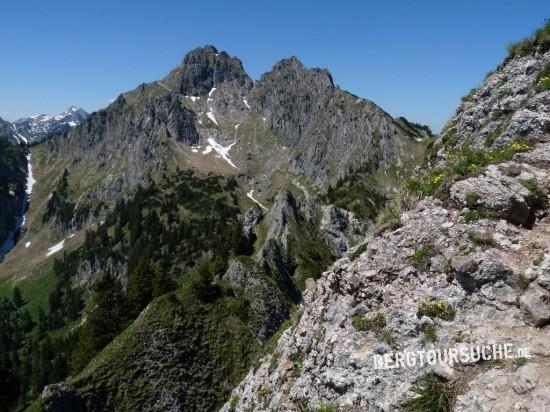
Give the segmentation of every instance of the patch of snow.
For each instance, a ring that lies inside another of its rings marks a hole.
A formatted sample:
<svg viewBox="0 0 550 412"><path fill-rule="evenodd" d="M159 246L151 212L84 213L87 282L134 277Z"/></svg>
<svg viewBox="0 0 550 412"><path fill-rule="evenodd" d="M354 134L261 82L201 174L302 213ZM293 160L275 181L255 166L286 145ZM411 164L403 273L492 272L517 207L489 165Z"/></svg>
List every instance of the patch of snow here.
<svg viewBox="0 0 550 412"><path fill-rule="evenodd" d="M232 167L237 168L237 167L231 160L229 156L229 151L230 151L232 147L237 142L234 142L231 144L227 146L223 146L215 141L213 138L208 138L207 140L210 146L228 163L232 166Z"/></svg>
<svg viewBox="0 0 550 412"><path fill-rule="evenodd" d="M240 124L236 124L235 126L235 130L237 130L239 128Z"/></svg>
<svg viewBox="0 0 550 412"><path fill-rule="evenodd" d="M250 110L250 107L247 101L247 99L243 99L243 102L248 109Z"/></svg>
<svg viewBox="0 0 550 412"><path fill-rule="evenodd" d="M32 170L31 158L31 154L30 153L27 155L28 169L26 193L30 196L32 192L33 187L36 182L33 175Z"/></svg>
<svg viewBox="0 0 550 412"><path fill-rule="evenodd" d="M28 143L28 141L24 136L19 133L17 133L17 137L26 144Z"/></svg>
<svg viewBox="0 0 550 412"><path fill-rule="evenodd" d="M208 94L208 97L211 97L214 92L215 92L216 88L217 87L213 87Z"/></svg>
<svg viewBox="0 0 550 412"><path fill-rule="evenodd" d="M48 252L46 256L48 257L60 251L64 248L65 239L62 240L62 241L49 248L48 247Z"/></svg>
<svg viewBox="0 0 550 412"><path fill-rule="evenodd" d="M200 96L187 96L185 97L189 99L194 103L198 100L200 100Z"/></svg>
<svg viewBox="0 0 550 412"><path fill-rule="evenodd" d="M25 248L29 248L31 246L31 242L30 241L26 242L25 247Z"/></svg>
<svg viewBox="0 0 550 412"><path fill-rule="evenodd" d="M248 197L254 202L260 206L264 211L265 211L269 210L264 206L256 199L253 196L254 189L252 189L248 192L247 193L247 197Z"/></svg>
<svg viewBox="0 0 550 412"><path fill-rule="evenodd" d="M208 117L211 121L217 125L218 125L218 123L212 111L212 109L208 109L210 110L206 113Z"/></svg>
<svg viewBox="0 0 550 412"><path fill-rule="evenodd" d="M211 145L207 145L205 149L202 153L204 155L208 154L209 153L213 150L213 147Z"/></svg>

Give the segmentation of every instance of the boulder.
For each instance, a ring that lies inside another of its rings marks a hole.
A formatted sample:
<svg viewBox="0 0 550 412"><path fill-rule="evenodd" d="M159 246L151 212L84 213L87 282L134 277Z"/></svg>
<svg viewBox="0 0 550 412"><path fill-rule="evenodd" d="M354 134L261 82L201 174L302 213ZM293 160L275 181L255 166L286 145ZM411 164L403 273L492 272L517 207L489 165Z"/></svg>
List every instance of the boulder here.
<svg viewBox="0 0 550 412"><path fill-rule="evenodd" d="M535 326L540 327L550 324L550 293L547 291L536 285L532 284L524 294L520 298L520 308L523 315L524 321L528 324Z"/></svg>
<svg viewBox="0 0 550 412"><path fill-rule="evenodd" d="M451 267L458 282L467 292L471 293L478 289L483 285L489 283L493 283L500 279L505 280L513 275L513 270L504 264L495 256L489 253L485 253L482 257L476 259L466 256L456 256L451 259Z"/></svg>
<svg viewBox="0 0 550 412"><path fill-rule="evenodd" d="M458 202L464 206L473 207L482 207L493 210L498 212L511 223L518 225L527 225L530 219L532 212L530 204L530 200L531 194L527 188L521 184L520 180L516 178L503 173L502 166L490 165L484 175L469 178L455 183L450 190L451 198ZM473 199L476 203L471 205Z"/></svg>

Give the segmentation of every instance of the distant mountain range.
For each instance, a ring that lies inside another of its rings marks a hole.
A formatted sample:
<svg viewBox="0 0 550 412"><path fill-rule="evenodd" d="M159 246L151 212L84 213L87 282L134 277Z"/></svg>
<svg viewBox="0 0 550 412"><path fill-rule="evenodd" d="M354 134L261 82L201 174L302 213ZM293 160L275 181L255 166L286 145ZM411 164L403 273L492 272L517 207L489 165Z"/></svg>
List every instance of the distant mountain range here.
<svg viewBox="0 0 550 412"><path fill-rule="evenodd" d="M64 112L56 116L51 116L43 114L20 119L14 122L15 134L18 139L32 143L38 142L53 134L62 133L73 127L81 124L89 116L83 109L72 106Z"/></svg>
<svg viewBox="0 0 550 412"><path fill-rule="evenodd" d="M87 119L88 115L83 109L72 106L65 111L57 116L53 116L42 114L20 119L11 123L0 118L0 137L5 137L16 143L37 143L54 134L64 133L71 128L79 125Z"/></svg>

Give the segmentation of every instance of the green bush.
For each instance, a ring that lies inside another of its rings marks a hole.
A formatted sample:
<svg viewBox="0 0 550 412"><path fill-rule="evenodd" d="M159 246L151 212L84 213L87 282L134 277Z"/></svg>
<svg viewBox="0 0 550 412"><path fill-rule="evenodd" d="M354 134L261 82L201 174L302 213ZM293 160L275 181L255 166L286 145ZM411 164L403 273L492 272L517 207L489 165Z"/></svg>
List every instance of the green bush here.
<svg viewBox="0 0 550 412"><path fill-rule="evenodd" d="M239 396L236 395L232 397L230 401L230 409L231 411L235 411L240 399Z"/></svg>
<svg viewBox="0 0 550 412"><path fill-rule="evenodd" d="M430 374L422 378L416 383L413 385L412 390L415 395L407 404L407 410L413 412L451 412L455 394L453 389L450 384L445 383L441 378L433 374Z"/></svg>
<svg viewBox="0 0 550 412"><path fill-rule="evenodd" d="M441 300L436 300L432 297L428 297L419 307L417 314L418 317L427 316L431 318L439 318L445 320L453 320L456 314L456 310L453 308L447 305Z"/></svg>
<svg viewBox="0 0 550 412"><path fill-rule="evenodd" d="M384 315L379 313L372 317L373 318L368 318L362 315L357 315L353 316L352 320L352 324L355 329L359 331L363 331L380 330L386 326L386 321Z"/></svg>

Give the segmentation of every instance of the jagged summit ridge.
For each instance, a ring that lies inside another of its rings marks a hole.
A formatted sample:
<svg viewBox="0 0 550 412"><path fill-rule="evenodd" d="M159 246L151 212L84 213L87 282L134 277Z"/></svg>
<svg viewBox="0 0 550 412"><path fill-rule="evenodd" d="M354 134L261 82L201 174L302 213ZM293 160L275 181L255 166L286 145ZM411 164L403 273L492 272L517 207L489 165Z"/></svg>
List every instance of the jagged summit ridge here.
<svg viewBox="0 0 550 412"><path fill-rule="evenodd" d="M206 46L197 48L186 54L181 64L172 71L162 82L174 91L184 95L195 96L203 96L207 94L214 88L225 82L234 83L237 87L241 87L247 89L252 86L252 79L245 73L242 63L239 59L232 57L225 51L220 52L213 46Z"/></svg>

